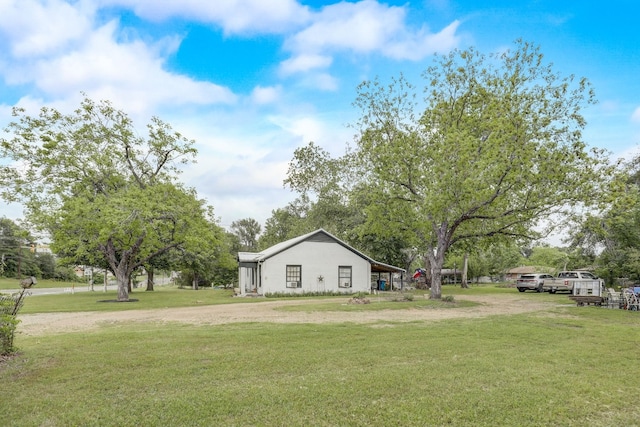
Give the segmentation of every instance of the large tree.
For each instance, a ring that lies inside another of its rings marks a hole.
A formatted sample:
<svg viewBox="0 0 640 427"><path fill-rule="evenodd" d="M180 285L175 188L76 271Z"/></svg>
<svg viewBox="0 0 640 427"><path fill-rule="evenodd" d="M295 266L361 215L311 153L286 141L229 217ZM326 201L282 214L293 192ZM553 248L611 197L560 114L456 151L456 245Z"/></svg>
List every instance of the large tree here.
<svg viewBox="0 0 640 427"><path fill-rule="evenodd" d="M573 229L571 243L575 247L582 250L578 255L585 255L587 259L597 257L596 271L611 283L617 278L625 278L634 281L640 280L640 155L621 166L615 184L615 191L606 208L603 212L590 213L579 227Z"/></svg>
<svg viewBox="0 0 640 427"><path fill-rule="evenodd" d="M394 265L400 265L409 271L414 260L420 254L403 233L397 232L391 235L371 227L367 224L365 213L368 206L378 203L372 183L359 180L358 168L352 168L354 159L352 153L348 153L343 157L335 159L325 150L312 142L306 146L300 147L295 150L284 184L301 193L301 196L283 211L274 212L274 216L267 221L265 235L269 235L275 224L293 224L299 233L303 229L309 232L321 227L379 261ZM275 222L278 218L288 220ZM298 215L287 215L293 211Z"/></svg>
<svg viewBox="0 0 640 427"><path fill-rule="evenodd" d="M258 221L252 218L246 218L238 220L232 222L231 227L232 232L237 236L240 242L242 251L252 252L258 250L258 238L261 232L261 226Z"/></svg>
<svg viewBox="0 0 640 427"><path fill-rule="evenodd" d="M118 280L118 300L129 300L128 287L132 272L155 256L210 235L197 233L210 229L205 207L192 190L184 188L176 182L180 164L190 162L195 156L194 142L187 139L156 117L150 121L146 138L139 135L130 118L107 101L95 102L86 97L75 112L68 115L44 106L35 118L19 108L13 108L15 120L5 130L10 137L0 140L0 156L13 160L11 164L0 166L0 181L4 199L24 202L28 219L51 234L54 248L71 260L93 263L105 260Z"/></svg>
<svg viewBox="0 0 640 427"><path fill-rule="evenodd" d="M35 241L28 230L10 219L2 217L0 220L0 276L21 278L23 276L39 276L39 269L34 254L31 250Z"/></svg>
<svg viewBox="0 0 640 427"><path fill-rule="evenodd" d="M606 162L605 153L588 147L581 137L585 122L580 110L595 100L587 80L560 76L544 59L538 48L519 40L516 49L488 57L471 48L436 57L433 65L424 72L424 98L420 98L417 89L401 75L386 86L378 80L362 82L355 103L361 113L355 127L358 131L355 150L350 157L359 159L351 169L358 167L361 179L370 183L372 194L377 202L366 206L367 223L380 233L410 235L414 247L425 254L432 273L431 298L441 298L441 272L447 251L455 245L493 241L538 238L542 219L550 219L546 224L552 228L554 220L589 202L596 195Z"/></svg>
<svg viewBox="0 0 640 427"><path fill-rule="evenodd" d="M281 242L315 230L306 222L306 216L310 206L310 201L304 195L289 203L283 208L279 208L272 211L272 216L266 220L264 231L260 237L258 243L258 248L262 250Z"/></svg>

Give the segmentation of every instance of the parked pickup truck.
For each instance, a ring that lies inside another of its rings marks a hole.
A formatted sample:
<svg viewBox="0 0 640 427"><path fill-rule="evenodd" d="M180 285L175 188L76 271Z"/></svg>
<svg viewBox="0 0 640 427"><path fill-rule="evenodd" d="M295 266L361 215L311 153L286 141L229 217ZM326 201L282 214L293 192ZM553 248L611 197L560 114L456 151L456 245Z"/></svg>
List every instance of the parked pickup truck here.
<svg viewBox="0 0 640 427"><path fill-rule="evenodd" d="M602 288L604 285L604 281L588 271L562 271L553 279L545 279L543 286L543 291L553 293L560 291L566 291L572 294L575 283L589 283L596 284Z"/></svg>

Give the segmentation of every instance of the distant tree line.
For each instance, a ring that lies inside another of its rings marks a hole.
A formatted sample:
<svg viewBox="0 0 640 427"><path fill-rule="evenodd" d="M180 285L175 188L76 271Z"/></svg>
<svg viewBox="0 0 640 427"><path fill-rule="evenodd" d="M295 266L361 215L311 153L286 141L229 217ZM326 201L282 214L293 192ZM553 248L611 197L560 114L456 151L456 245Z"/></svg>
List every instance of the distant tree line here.
<svg viewBox="0 0 640 427"><path fill-rule="evenodd" d="M61 265L51 253L38 251L36 240L30 235L29 231L8 218L0 218L0 277L13 278L19 279L32 276L39 278L67 281L79 280L72 267Z"/></svg>

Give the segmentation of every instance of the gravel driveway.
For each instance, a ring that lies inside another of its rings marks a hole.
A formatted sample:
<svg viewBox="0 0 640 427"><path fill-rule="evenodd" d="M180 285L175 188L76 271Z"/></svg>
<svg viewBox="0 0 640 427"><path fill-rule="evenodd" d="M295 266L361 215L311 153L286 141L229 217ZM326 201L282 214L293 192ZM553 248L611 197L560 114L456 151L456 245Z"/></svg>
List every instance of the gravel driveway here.
<svg viewBox="0 0 640 427"><path fill-rule="evenodd" d="M322 300L285 300L189 307L146 310L132 310L116 312L92 312L32 314L18 315L21 322L18 326L19 333L32 336L64 332L85 331L97 328L103 325L136 322L151 322L155 323L174 322L203 325L209 325L246 322L299 323L375 323L383 320L398 322L427 321L437 321L445 319L485 317L495 315L505 315L546 310L558 304L538 301L534 295L516 295L466 296L456 296L456 300L468 300L481 303L477 306L468 308L420 309L412 308L404 310L358 311L351 312L337 311L330 312L324 311L282 311L277 308L293 305L315 304ZM375 301L376 295L370 298ZM349 299L344 299L345 305Z"/></svg>

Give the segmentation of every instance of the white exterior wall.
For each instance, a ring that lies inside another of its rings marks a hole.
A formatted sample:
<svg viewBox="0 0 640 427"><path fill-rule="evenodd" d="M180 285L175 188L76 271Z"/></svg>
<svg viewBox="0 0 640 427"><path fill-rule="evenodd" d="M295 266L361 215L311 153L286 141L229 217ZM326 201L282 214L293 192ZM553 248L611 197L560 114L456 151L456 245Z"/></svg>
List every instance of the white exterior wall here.
<svg viewBox="0 0 640 427"><path fill-rule="evenodd" d="M255 289L257 292L257 285L255 282L254 269L246 267L239 267L239 278L238 282L241 295L245 295L247 293L253 292Z"/></svg>
<svg viewBox="0 0 640 427"><path fill-rule="evenodd" d="M369 262L338 243L305 241L267 259L263 262L261 272L262 272L261 293L282 293L339 292L350 293L370 291L371 266ZM286 288L286 265L300 265L302 269L302 288ZM338 283L338 266L350 266L352 270L352 288L339 288ZM322 281L318 280L319 276L323 277Z"/></svg>

